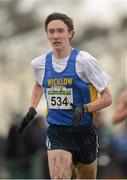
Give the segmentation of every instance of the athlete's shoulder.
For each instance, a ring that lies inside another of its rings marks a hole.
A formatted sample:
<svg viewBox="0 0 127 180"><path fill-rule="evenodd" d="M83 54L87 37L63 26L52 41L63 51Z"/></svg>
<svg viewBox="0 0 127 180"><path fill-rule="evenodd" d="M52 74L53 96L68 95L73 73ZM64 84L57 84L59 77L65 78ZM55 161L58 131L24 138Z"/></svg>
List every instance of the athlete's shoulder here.
<svg viewBox="0 0 127 180"><path fill-rule="evenodd" d="M78 54L77 59L80 64L89 64L87 65L94 64L99 64L99 62L94 56L87 52L82 50L80 50Z"/></svg>
<svg viewBox="0 0 127 180"><path fill-rule="evenodd" d="M43 55L39 56L32 60L31 64L34 69L41 69L45 66L46 54L41 54Z"/></svg>

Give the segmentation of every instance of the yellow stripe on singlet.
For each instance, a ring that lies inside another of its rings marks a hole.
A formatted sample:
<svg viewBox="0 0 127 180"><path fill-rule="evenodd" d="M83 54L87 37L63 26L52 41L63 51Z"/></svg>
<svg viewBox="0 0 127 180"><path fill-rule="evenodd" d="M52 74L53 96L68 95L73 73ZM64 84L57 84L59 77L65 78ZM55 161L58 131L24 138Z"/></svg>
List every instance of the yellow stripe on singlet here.
<svg viewBox="0 0 127 180"><path fill-rule="evenodd" d="M98 95L98 91L96 89L93 85L89 85L90 95L90 100L91 102L97 99ZM95 112L91 113L93 114L93 116L97 113Z"/></svg>

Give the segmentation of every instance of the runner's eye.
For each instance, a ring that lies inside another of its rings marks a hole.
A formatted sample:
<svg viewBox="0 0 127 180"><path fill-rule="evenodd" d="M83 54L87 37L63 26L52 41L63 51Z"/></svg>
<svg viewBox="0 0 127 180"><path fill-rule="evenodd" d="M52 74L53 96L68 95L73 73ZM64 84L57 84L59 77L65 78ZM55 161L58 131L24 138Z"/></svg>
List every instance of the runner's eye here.
<svg viewBox="0 0 127 180"><path fill-rule="evenodd" d="M52 34L55 32L55 29L48 29L48 31L51 35Z"/></svg>
<svg viewBox="0 0 127 180"><path fill-rule="evenodd" d="M57 32L60 33L64 32L64 29L63 28L59 28L58 27Z"/></svg>

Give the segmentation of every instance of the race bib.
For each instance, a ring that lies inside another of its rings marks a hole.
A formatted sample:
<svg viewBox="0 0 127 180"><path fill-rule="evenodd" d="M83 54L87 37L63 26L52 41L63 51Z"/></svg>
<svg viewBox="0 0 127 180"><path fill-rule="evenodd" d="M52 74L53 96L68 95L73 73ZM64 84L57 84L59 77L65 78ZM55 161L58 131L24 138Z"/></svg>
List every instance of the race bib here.
<svg viewBox="0 0 127 180"><path fill-rule="evenodd" d="M73 103L73 97L72 88L60 87L50 87L52 88L47 88L46 91L47 99L48 103L48 107L51 109L72 109L72 106L71 108L70 103Z"/></svg>

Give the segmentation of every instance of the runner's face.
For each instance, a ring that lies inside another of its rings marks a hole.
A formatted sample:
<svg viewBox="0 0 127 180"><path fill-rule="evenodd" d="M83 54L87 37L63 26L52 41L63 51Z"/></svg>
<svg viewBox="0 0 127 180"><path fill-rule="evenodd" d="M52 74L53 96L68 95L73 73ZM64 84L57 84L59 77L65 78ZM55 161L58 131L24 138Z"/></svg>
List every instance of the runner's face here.
<svg viewBox="0 0 127 180"><path fill-rule="evenodd" d="M67 26L63 21L59 20L54 20L50 22L49 23L47 27L47 35L48 39L50 42L54 50L58 50L69 47L70 45L70 40L68 40L72 37L73 33L72 31L68 31L68 27Z"/></svg>

